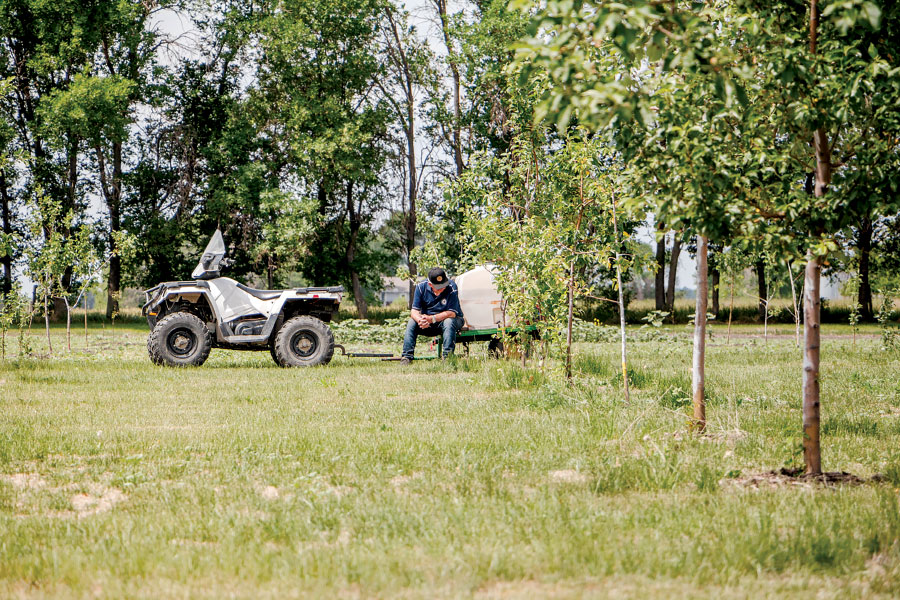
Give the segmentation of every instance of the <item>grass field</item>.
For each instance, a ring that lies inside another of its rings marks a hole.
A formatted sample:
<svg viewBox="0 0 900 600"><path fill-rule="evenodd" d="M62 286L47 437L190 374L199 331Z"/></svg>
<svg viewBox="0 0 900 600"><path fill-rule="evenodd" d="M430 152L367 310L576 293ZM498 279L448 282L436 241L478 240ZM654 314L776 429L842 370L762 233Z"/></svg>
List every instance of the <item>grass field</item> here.
<svg viewBox="0 0 900 600"><path fill-rule="evenodd" d="M631 344L634 390L630 406L621 401L616 344L579 344L573 387L511 362L485 360L478 352L454 362L423 361L405 369L394 363L336 358L327 368L280 370L266 353L215 351L203 368L178 370L152 366L146 356L144 327L128 325L91 331L87 353L82 336L73 337L73 352L65 354L61 330L54 329L55 358L0 362L0 598L280 598L303 597L596 598L896 597L900 592L900 354L881 351L875 328L866 328L854 345L846 327L823 327L823 466L865 477L884 473L884 482L852 486L749 483L750 476L800 461L800 357L788 325L773 328L778 335L763 343L760 326L737 326L729 346L717 324L708 350L709 434L688 436L690 339L686 326L670 327L666 338ZM34 350L45 351L35 334Z"/></svg>

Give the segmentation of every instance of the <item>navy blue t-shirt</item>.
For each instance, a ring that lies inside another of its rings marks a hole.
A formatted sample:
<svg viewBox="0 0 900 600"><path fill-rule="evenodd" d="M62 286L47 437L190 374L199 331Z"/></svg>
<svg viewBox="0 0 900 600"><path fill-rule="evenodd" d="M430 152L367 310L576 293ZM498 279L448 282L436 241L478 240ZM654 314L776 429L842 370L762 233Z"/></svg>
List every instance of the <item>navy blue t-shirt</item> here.
<svg viewBox="0 0 900 600"><path fill-rule="evenodd" d="M434 315L449 310L455 312L457 317L463 316L459 301L458 290L455 282L450 281L448 286L435 295L427 281L424 281L416 285L412 308L425 315Z"/></svg>

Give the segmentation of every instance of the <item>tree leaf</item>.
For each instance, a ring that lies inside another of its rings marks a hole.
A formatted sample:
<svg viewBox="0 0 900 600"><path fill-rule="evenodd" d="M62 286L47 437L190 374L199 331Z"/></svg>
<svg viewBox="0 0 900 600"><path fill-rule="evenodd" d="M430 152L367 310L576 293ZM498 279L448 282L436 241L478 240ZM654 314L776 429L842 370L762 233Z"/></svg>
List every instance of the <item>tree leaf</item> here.
<svg viewBox="0 0 900 600"><path fill-rule="evenodd" d="M861 9L863 14L867 19L873 29L878 29L880 25L881 13L881 9L872 2L868 1L862 3Z"/></svg>

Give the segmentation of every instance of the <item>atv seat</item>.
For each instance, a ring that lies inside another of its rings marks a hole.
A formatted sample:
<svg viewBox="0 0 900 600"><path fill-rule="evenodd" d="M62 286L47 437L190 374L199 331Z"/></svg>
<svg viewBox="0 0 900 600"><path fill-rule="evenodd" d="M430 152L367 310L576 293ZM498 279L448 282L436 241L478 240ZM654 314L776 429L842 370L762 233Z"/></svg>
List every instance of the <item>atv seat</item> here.
<svg viewBox="0 0 900 600"><path fill-rule="evenodd" d="M262 290L251 288L240 283L237 283L237 287L243 291L261 300L271 300L279 297L284 292L281 290Z"/></svg>

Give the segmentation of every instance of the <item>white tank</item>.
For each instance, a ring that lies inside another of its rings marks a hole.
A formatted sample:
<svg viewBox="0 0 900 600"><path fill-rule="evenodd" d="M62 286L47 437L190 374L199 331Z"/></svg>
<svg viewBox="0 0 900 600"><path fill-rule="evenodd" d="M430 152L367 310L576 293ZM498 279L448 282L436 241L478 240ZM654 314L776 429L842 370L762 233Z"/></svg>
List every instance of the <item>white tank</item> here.
<svg viewBox="0 0 900 600"><path fill-rule="evenodd" d="M460 303L466 323L469 329L493 329L504 325L504 309L502 297L497 290L491 270L491 265L477 267L456 277Z"/></svg>

